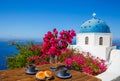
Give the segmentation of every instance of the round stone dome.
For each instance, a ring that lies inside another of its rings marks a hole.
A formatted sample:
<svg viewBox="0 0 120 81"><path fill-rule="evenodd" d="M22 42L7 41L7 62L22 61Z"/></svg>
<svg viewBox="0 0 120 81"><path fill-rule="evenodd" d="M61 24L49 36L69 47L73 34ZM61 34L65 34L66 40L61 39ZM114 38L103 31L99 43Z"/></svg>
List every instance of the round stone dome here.
<svg viewBox="0 0 120 81"><path fill-rule="evenodd" d="M110 33L110 29L106 23L100 19L98 19L94 17L92 19L88 20L81 25L80 28L80 33Z"/></svg>

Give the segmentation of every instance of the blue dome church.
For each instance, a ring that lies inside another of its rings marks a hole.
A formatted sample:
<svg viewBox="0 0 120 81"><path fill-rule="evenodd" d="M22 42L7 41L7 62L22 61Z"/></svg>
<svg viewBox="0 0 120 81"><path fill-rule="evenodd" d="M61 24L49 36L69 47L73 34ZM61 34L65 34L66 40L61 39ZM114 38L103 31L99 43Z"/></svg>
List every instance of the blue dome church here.
<svg viewBox="0 0 120 81"><path fill-rule="evenodd" d="M107 60L109 59L108 55L109 55L112 49L115 49L115 46L112 46L112 35L109 27L103 20L96 18L96 13L93 13L93 18L89 20L88 20L81 25L80 28L79 32L76 36L76 45L71 45L71 47L72 47L79 50L81 52L89 52L93 55L101 58Z"/></svg>

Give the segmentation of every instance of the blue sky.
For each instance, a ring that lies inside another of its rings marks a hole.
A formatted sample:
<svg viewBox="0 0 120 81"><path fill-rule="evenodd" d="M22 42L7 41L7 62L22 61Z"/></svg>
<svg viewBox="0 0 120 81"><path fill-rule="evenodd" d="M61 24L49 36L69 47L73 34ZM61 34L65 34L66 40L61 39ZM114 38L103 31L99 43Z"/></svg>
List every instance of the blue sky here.
<svg viewBox="0 0 120 81"><path fill-rule="evenodd" d="M76 32L77 34L79 31L80 25L85 21L92 18L92 14L94 11L97 15L96 17L101 19L105 21L109 26L113 35L113 38L120 38L120 15L120 0L0 0L0 38L7 38L11 39L16 38L42 38L46 32L50 30L50 32L53 28L57 28L60 31L64 29L65 30L74 29Z"/></svg>

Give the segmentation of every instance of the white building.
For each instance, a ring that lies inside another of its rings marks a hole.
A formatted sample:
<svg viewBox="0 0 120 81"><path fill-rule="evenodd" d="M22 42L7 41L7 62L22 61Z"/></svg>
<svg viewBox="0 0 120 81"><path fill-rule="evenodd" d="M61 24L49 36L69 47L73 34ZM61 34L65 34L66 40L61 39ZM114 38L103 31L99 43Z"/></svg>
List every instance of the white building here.
<svg viewBox="0 0 120 81"><path fill-rule="evenodd" d="M118 50L117 51L116 46L112 46L112 35L109 27L105 22L100 19L96 18L96 14L94 12L93 17L93 18L89 20L88 20L85 22L80 26L80 30L78 34L76 36L76 45L71 45L71 47L72 47L79 50L80 52L82 51L89 52L94 56L96 56L108 61L109 61L109 60L111 53L119 53L120 55L120 50ZM112 52L113 51L115 52Z"/></svg>

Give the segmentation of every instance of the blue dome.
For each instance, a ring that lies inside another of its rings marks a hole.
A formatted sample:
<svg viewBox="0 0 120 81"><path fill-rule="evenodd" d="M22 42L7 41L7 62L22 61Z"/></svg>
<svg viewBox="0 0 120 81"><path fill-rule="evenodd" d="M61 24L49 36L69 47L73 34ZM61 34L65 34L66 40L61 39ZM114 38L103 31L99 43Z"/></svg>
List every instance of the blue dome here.
<svg viewBox="0 0 120 81"><path fill-rule="evenodd" d="M110 33L110 30L107 24L103 21L94 17L95 18L93 18L89 20L88 20L81 25L80 28L80 33Z"/></svg>

